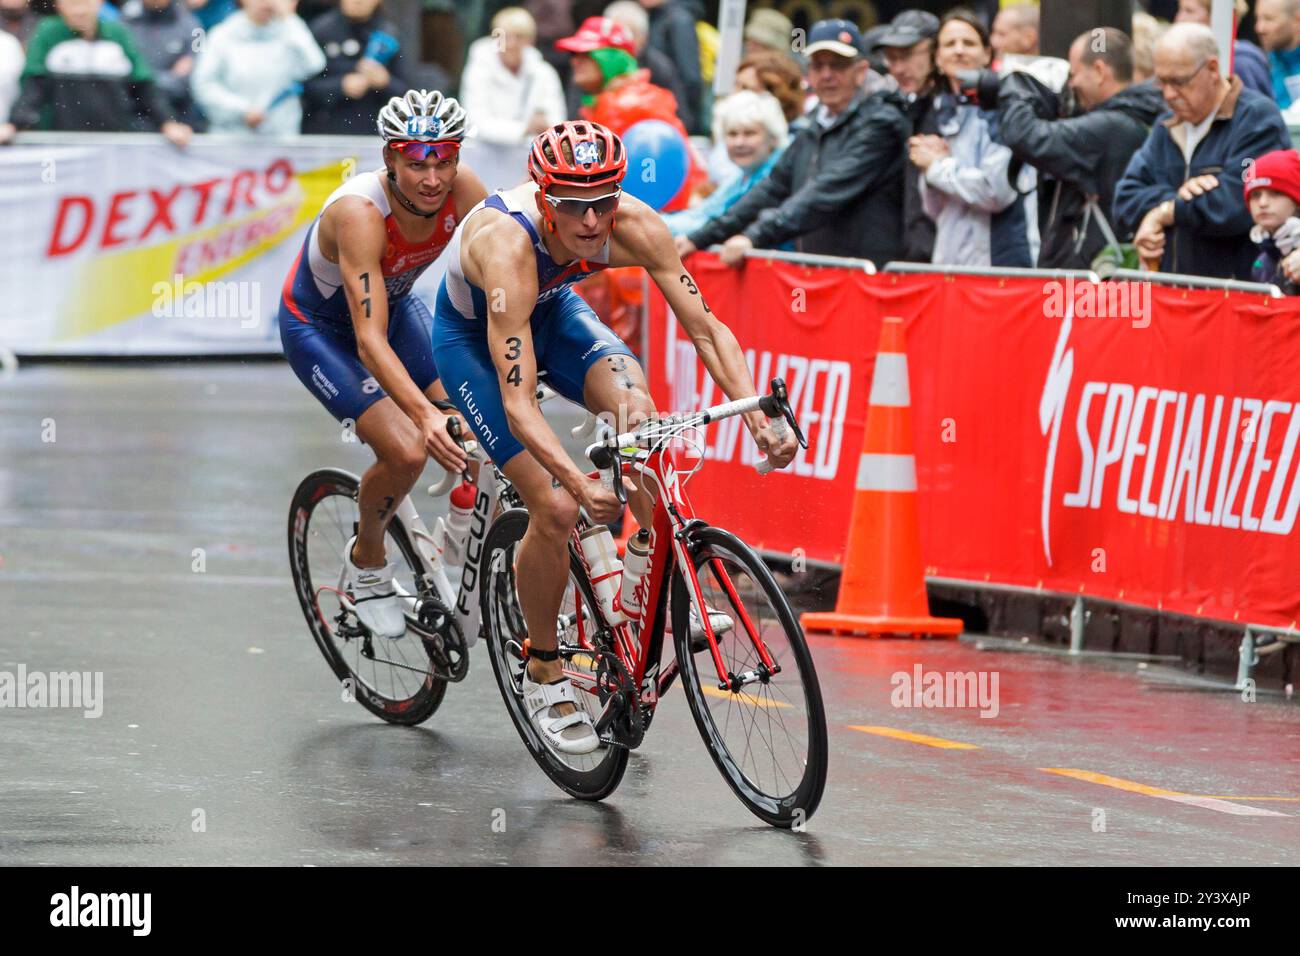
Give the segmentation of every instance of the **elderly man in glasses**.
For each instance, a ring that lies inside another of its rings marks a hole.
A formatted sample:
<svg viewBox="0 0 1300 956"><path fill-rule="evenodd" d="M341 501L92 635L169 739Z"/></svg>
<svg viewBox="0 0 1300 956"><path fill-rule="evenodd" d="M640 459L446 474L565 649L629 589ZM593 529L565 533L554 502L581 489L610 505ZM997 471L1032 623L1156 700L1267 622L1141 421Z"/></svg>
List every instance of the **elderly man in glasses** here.
<svg viewBox="0 0 1300 956"><path fill-rule="evenodd" d="M1253 256L1248 236L1252 223L1243 199L1242 174L1253 159L1268 152L1290 147L1288 131L1274 102L1243 86L1239 77L1223 78L1220 72L1220 51L1210 28L1198 23L1177 23L1166 32L1155 46L1155 80L1171 113L1156 123L1142 148L1134 156L1117 186L1113 208L1120 230L1137 232L1133 241L1144 264L1162 271L1221 278L1249 279Z"/></svg>

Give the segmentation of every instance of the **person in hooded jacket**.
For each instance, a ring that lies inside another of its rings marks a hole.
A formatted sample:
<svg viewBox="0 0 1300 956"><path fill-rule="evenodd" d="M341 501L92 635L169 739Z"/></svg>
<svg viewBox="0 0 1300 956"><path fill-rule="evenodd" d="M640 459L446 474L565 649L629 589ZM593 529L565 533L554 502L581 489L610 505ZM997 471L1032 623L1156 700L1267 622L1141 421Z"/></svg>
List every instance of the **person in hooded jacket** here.
<svg viewBox="0 0 1300 956"><path fill-rule="evenodd" d="M194 46L201 27L198 20L183 0L128 0L122 7L122 21L130 31L138 47L154 72L154 84L168 100L176 116L200 132L207 126L194 105L189 86L195 59Z"/></svg>
<svg viewBox="0 0 1300 956"><path fill-rule="evenodd" d="M1012 168L1012 153L999 139L996 114L979 109L964 87L964 76L988 66L992 54L987 31L980 19L970 10L958 8L947 13L939 29L935 61L943 77L932 115L939 134L917 133L908 140L908 160L918 169L922 207L935 224L935 241L932 260L935 264L986 267L1031 267L1036 236L1030 236L1025 198L1032 197L1032 187L1024 186L1017 171Z"/></svg>
<svg viewBox="0 0 1300 956"><path fill-rule="evenodd" d="M339 0L338 8L315 17L310 24L312 36L325 54L326 63L324 71L304 83L302 132L314 134L371 135L375 116L391 97L404 95L409 85L405 78L398 28L383 15L379 0Z"/></svg>
<svg viewBox="0 0 1300 956"><path fill-rule="evenodd" d="M461 103L475 120L477 135L484 142L503 145L521 144L548 127L562 123L566 117L564 93L560 78L535 45L538 25L525 9L511 6L497 13L492 22L492 33L471 43L461 82Z"/></svg>
<svg viewBox="0 0 1300 956"><path fill-rule="evenodd" d="M690 134L708 134L701 117L703 83L696 23L704 18L704 4L699 0L639 0L649 15L649 31L648 46L661 52L674 64L679 78L681 93L678 104L678 115Z"/></svg>
<svg viewBox="0 0 1300 956"><path fill-rule="evenodd" d="M194 68L191 85L194 98L207 117L212 131L278 136L298 135L301 131L302 109L300 96L303 82L321 72L327 60L304 22L294 12L296 0L241 0L242 9L217 25L208 36Z"/></svg>
<svg viewBox="0 0 1300 956"><path fill-rule="evenodd" d="M1041 268L1087 269L1109 240L1098 213L1116 236L1112 205L1116 186L1133 154L1140 148L1165 105L1158 89L1150 84L1133 84L1132 44L1128 36L1115 28L1104 28L1104 43L1093 44L1094 30L1080 35L1069 49L1070 77L1067 85L1083 113L1062 117L1062 98L1025 72L1013 72L1001 78L997 93L1000 137L1017 159L1036 168L1040 175L1037 207L1041 242L1037 265Z"/></svg>

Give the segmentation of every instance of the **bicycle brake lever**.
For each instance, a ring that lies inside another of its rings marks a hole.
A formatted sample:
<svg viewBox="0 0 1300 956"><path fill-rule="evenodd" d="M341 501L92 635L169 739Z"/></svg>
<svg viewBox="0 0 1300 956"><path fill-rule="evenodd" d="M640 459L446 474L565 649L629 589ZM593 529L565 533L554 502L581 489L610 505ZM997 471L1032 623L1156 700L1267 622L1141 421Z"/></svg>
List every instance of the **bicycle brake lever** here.
<svg viewBox="0 0 1300 956"><path fill-rule="evenodd" d="M472 481L469 465L469 458L477 447L477 443L472 440L466 440L463 436L461 422L459 417L448 417L447 422L448 433L456 443L466 454L466 466L462 471L461 476L463 481L468 482Z"/></svg>
<svg viewBox="0 0 1300 956"><path fill-rule="evenodd" d="M617 451L602 444L597 444L588 449L587 454L593 465L599 470L602 487L608 490L613 490L620 504L627 505L626 491L622 481L622 464L621 457Z"/></svg>
<svg viewBox="0 0 1300 956"><path fill-rule="evenodd" d="M800 447L804 449L808 447L807 441L795 417L789 402L788 390L782 378L773 378L770 383L771 397L775 400L776 410L794 432L796 440Z"/></svg>

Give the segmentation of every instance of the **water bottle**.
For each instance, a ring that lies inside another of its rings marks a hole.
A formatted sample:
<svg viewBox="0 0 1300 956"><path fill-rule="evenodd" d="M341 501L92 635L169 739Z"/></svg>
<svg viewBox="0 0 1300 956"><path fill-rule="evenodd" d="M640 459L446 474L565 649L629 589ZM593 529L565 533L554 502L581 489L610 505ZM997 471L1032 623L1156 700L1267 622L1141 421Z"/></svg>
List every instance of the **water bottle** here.
<svg viewBox="0 0 1300 956"><path fill-rule="evenodd" d="M619 602L621 610L630 620L641 620L641 595L636 592L649 563L650 532L646 529L641 529L628 541L624 560Z"/></svg>
<svg viewBox="0 0 1300 956"><path fill-rule="evenodd" d="M606 620L612 626L625 622L629 619L617 607L617 599L623 571L622 564L618 561L616 546L608 527L600 525L589 529L580 535L580 545L584 559L589 569L594 592Z"/></svg>
<svg viewBox="0 0 1300 956"><path fill-rule="evenodd" d="M450 492L450 508L446 521L446 530L443 548L443 560L450 564L462 565L476 496L476 487L468 482L463 482Z"/></svg>

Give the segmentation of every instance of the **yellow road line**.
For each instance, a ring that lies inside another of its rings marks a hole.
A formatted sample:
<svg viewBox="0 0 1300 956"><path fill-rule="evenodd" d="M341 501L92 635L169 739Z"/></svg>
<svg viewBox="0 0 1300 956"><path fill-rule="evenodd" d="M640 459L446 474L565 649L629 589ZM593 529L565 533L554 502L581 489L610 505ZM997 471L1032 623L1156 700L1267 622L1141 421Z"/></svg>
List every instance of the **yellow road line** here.
<svg viewBox="0 0 1300 956"><path fill-rule="evenodd" d="M1073 768L1038 768L1045 772L1130 792L1150 796L1236 815L1267 816L1288 816L1279 812L1235 803L1216 797L1195 795L1151 786L1091 771Z"/></svg>
<svg viewBox="0 0 1300 956"><path fill-rule="evenodd" d="M773 699L760 699L741 691L739 695L746 703L761 707L790 708L791 704ZM731 699L734 695L730 692L706 685L701 688L705 695L725 699Z"/></svg>
<svg viewBox="0 0 1300 956"><path fill-rule="evenodd" d="M940 738L911 732L899 729L881 726L850 725L849 729L876 735L925 745L941 749L956 749L960 750L979 749L977 745Z"/></svg>

